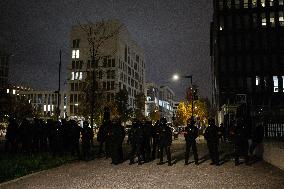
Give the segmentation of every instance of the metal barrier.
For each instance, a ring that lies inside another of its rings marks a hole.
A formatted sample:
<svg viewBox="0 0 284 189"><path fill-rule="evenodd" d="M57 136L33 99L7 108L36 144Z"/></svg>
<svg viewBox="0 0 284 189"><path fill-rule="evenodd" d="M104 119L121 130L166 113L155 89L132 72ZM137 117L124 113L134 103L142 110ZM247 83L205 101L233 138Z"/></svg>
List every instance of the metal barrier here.
<svg viewBox="0 0 284 189"><path fill-rule="evenodd" d="M272 139L276 139L283 140L284 138L284 123L269 123L265 124L265 138Z"/></svg>

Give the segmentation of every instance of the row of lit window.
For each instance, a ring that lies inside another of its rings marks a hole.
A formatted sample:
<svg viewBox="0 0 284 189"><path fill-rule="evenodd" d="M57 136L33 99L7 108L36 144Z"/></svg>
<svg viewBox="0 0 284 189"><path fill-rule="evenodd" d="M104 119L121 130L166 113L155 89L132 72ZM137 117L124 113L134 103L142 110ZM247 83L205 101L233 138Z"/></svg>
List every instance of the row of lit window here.
<svg viewBox="0 0 284 189"><path fill-rule="evenodd" d="M271 27L275 27L275 20L276 20L274 12L270 12L269 17L268 16L267 18L265 13L260 14L261 24L262 27L266 27L268 24L269 21ZM284 26L284 11L280 11L278 14L278 18L279 24L280 26ZM252 24L255 28L257 26L258 22L258 16L255 12L253 15L252 13ZM219 25L219 30L224 30L225 28L224 16L220 16ZM233 18L232 16L228 16L226 17L228 28L231 28L233 23ZM236 16L235 19L235 23L237 28L240 28L241 26L241 18L240 16ZM244 23L245 27L248 27L249 25L249 19L248 15L244 15Z"/></svg>
<svg viewBox="0 0 284 189"><path fill-rule="evenodd" d="M238 0L227 0L227 3L225 4L224 0L220 0L219 3L219 9L222 10L226 8L230 9L234 7L236 9L243 8L247 8L251 7L254 8L258 7L258 0L251 0L251 2L250 4L249 0L242 0L244 1ZM278 1L274 0L268 0L268 4L266 4L265 0L259 0L261 8L262 7L278 5L275 3ZM284 0L278 0L279 5L283 5L284 4Z"/></svg>
<svg viewBox="0 0 284 189"><path fill-rule="evenodd" d="M82 80L83 78L83 73L81 72L71 72L71 80Z"/></svg>
<svg viewBox="0 0 284 189"><path fill-rule="evenodd" d="M79 59L80 55L80 51L78 49L76 50L72 50L72 59Z"/></svg>
<svg viewBox="0 0 284 189"><path fill-rule="evenodd" d="M47 112L54 111L54 105L44 105L43 108L44 112L49 111Z"/></svg>
<svg viewBox="0 0 284 189"><path fill-rule="evenodd" d="M279 77L277 76L273 76L273 92L280 92L279 89L280 82L279 81ZM261 79L259 76L256 76L255 85L258 86L260 85ZM284 76L282 76L282 86L283 84L282 89L284 93Z"/></svg>

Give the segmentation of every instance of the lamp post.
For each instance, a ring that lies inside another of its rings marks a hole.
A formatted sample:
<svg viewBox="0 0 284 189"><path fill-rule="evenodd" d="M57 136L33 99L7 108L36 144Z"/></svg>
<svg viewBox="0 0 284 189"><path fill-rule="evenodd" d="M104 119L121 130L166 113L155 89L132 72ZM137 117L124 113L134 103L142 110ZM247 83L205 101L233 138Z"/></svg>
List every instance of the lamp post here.
<svg viewBox="0 0 284 189"><path fill-rule="evenodd" d="M194 107L194 103L193 88L193 77L192 75L188 75L180 76L178 74L174 74L173 76L173 80L179 80L181 78L190 79L190 83L192 95L191 94L192 98L191 106L192 116L191 115L192 119L194 115L193 113L194 109L193 105Z"/></svg>

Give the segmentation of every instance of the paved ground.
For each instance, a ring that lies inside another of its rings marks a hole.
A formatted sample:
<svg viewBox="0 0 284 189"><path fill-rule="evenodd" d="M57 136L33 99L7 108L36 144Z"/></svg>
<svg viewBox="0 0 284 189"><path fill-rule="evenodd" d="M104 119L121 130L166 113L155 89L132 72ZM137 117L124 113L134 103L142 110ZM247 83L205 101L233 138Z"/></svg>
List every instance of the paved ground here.
<svg viewBox="0 0 284 189"><path fill-rule="evenodd" d="M77 162L42 172L0 185L1 189L7 188L16 189L53 189L63 189L76 188L80 189L99 188L203 188L250 188L279 189L284 188L284 172L263 162L258 162L250 166L242 165L235 167L233 163L230 159L222 165L218 167L210 165L210 161L205 159L207 152L205 145L201 143L198 147L202 164L196 166L192 163L186 166L184 165L183 154L183 143L180 141L174 143L173 156L174 165L170 167L165 164L160 166L156 165L157 161L145 164L141 166L135 165L129 166L127 161L118 166L110 165L110 160L101 159L97 159L93 161L85 162Z"/></svg>

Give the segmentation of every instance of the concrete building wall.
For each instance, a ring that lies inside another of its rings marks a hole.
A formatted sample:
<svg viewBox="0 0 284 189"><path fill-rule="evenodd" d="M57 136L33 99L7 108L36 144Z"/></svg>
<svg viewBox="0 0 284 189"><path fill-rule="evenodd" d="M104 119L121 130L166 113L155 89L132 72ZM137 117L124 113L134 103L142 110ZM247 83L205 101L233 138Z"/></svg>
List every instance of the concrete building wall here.
<svg viewBox="0 0 284 189"><path fill-rule="evenodd" d="M38 113L40 117L48 117L55 116L58 105L57 100L58 102L58 93L55 93L55 91L19 91L18 94L22 97L23 97L31 103L34 109L34 111ZM61 92L59 97L59 99L60 118L66 118L66 114L67 100L66 92Z"/></svg>
<svg viewBox="0 0 284 189"><path fill-rule="evenodd" d="M145 111L146 116L150 116L148 115L153 111L157 110L160 112L160 116L162 117L166 117L169 122L172 122L172 119L174 110L173 108L175 103L173 99L175 95L173 91L167 86L160 86L154 83L146 83L145 94L146 94Z"/></svg>
<svg viewBox="0 0 284 189"><path fill-rule="evenodd" d="M88 72L91 76L93 70L95 70L96 92L98 96L100 96L99 100L105 102L104 104L114 101L115 94L121 89L125 88L129 94L129 103L130 107L135 107L135 95L144 92L145 72L145 63L144 52L132 38L126 27L117 20L111 20L104 22L100 22L89 25L76 26L72 27L70 38L71 50L71 57L72 59L68 67L68 100L67 114L71 116L77 116L80 106L80 96L87 80ZM92 50L93 42L96 50L98 50L96 58L100 58L96 64L92 67ZM97 39L104 36L108 36L111 35L111 37L102 43L99 48L95 45L99 42ZM102 31L98 28L102 27L106 30ZM76 45L76 40L79 40L78 45ZM91 35L88 34L91 28Z"/></svg>

